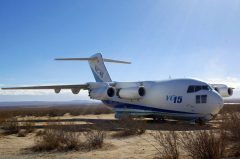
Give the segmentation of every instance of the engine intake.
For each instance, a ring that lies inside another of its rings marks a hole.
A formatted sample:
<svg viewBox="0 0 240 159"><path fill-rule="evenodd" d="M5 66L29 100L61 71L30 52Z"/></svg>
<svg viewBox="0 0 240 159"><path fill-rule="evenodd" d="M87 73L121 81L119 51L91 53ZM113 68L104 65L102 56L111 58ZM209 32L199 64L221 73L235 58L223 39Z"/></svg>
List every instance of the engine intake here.
<svg viewBox="0 0 240 159"><path fill-rule="evenodd" d="M113 97L115 94L115 89L111 87L107 89L107 94L109 97Z"/></svg>
<svg viewBox="0 0 240 159"><path fill-rule="evenodd" d="M222 97L229 97L233 95L233 89L226 86L222 86L224 87L216 87L214 88L216 92L217 91Z"/></svg>
<svg viewBox="0 0 240 159"><path fill-rule="evenodd" d="M146 92L144 87L140 86L142 87L137 87L125 88L119 89L118 93L116 94L120 97L118 98L133 100L139 99L143 97L144 95L145 97Z"/></svg>
<svg viewBox="0 0 240 159"><path fill-rule="evenodd" d="M103 100L107 100L115 96L115 92L116 92L114 88L112 87L101 87L99 88L95 88L90 90L89 94L90 98L94 99Z"/></svg>

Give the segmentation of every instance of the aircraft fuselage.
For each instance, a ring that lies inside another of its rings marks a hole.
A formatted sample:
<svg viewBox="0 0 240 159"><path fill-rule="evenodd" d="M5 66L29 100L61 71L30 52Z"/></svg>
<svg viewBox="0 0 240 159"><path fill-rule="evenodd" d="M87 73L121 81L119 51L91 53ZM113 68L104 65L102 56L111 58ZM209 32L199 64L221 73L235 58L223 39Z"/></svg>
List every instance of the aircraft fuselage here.
<svg viewBox="0 0 240 159"><path fill-rule="evenodd" d="M104 100L103 102L111 107L115 110L117 118L121 116L126 114L134 116L159 116L180 119L187 119L191 120L201 118L201 119L210 120L213 116L217 114L223 106L223 100L221 96L208 84L204 82L198 80L192 79L172 79L174 80L156 81L130 82L116 82L115 88L125 88L137 86L144 86L146 92L144 96L140 99L136 100L128 100L122 99L116 96L109 100Z"/></svg>

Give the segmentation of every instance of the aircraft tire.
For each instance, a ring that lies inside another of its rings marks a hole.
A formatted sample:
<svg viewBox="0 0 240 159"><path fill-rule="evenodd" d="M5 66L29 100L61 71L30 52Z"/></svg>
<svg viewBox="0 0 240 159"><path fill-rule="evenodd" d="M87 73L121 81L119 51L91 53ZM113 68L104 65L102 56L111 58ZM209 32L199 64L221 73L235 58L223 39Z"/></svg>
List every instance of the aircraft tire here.
<svg viewBox="0 0 240 159"><path fill-rule="evenodd" d="M164 117L158 117L160 116L156 117L157 116L153 117L153 120L157 122L165 122L165 121Z"/></svg>

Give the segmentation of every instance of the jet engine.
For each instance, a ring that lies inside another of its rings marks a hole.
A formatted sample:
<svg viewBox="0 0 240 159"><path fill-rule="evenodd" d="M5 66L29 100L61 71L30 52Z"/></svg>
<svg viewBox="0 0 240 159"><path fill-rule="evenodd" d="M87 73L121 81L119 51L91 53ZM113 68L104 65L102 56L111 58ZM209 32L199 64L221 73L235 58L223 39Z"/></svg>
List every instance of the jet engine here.
<svg viewBox="0 0 240 159"><path fill-rule="evenodd" d="M111 87L101 87L97 88L94 88L89 91L89 94L90 98L100 100L107 100L111 98L112 97L114 97L116 90L115 92L115 88Z"/></svg>
<svg viewBox="0 0 240 159"><path fill-rule="evenodd" d="M230 88L226 86L221 86L223 87L214 87L215 91L216 91L223 97L228 97L232 96L233 92L233 88Z"/></svg>
<svg viewBox="0 0 240 159"><path fill-rule="evenodd" d="M134 100L142 98L145 94L146 93L145 88L141 86L142 87L137 87L123 88L119 89L117 95L121 98L123 99Z"/></svg>

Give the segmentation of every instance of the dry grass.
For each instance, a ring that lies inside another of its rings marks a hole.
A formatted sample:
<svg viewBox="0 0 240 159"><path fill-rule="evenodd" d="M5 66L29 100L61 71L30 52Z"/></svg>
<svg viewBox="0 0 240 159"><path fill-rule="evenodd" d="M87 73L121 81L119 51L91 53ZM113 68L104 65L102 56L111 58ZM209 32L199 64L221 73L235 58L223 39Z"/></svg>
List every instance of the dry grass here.
<svg viewBox="0 0 240 159"><path fill-rule="evenodd" d="M144 133L145 133L146 129L146 121L142 120L135 120L131 118L122 118L119 122L121 129L122 130L118 131L111 136L116 137L125 137L135 135L140 135Z"/></svg>
<svg viewBox="0 0 240 159"><path fill-rule="evenodd" d="M66 123L55 122L55 123L52 122L47 125L49 126L45 128L45 129L36 133L36 137L35 144L31 149L34 151L53 151L51 150L60 151L64 151L79 150L88 151L96 149L101 148L104 142L105 136L106 136L104 131L98 130L92 130L85 132L78 132L78 126L80 125L75 125L74 123L67 123L72 126L69 128L65 127Z"/></svg>
<svg viewBox="0 0 240 159"><path fill-rule="evenodd" d="M211 130L207 131L208 130L199 130L201 131L181 132L180 134L175 132L175 131L166 132L158 131L152 135L157 145L157 146L152 145L156 148L158 157L156 158L171 159L178 159L180 155L179 149L180 150L181 149L185 151L189 157L193 158L194 159L219 159L223 157L228 143L227 144L226 132L222 130L215 131Z"/></svg>
<svg viewBox="0 0 240 159"><path fill-rule="evenodd" d="M8 118L10 119L6 119L3 123L2 121L2 127L5 131L6 134L14 134L18 133L20 129L19 122L18 123L17 118Z"/></svg>
<svg viewBox="0 0 240 159"><path fill-rule="evenodd" d="M222 122L220 126L221 129L227 131L228 133L228 137L230 144L231 142L230 146L227 157L228 156L231 157L239 157L240 155L240 113L238 112L229 112L231 113L226 113L223 115L222 116Z"/></svg>
<svg viewBox="0 0 240 159"><path fill-rule="evenodd" d="M156 158L169 159L178 159L180 154L179 151L179 144L178 140L179 140L178 134L174 131L166 132L165 133L161 131L157 131L156 133L152 134L153 137L157 145L155 148L156 148L157 152L158 150L157 156L160 156Z"/></svg>
<svg viewBox="0 0 240 159"><path fill-rule="evenodd" d="M8 135L13 134L17 134L17 136L22 137L24 137L29 133L33 132L34 130L35 123L34 122L26 121L21 124L16 117L10 117L12 118L8 118L1 122L1 126L4 131L4 133ZM25 129L20 129L23 128Z"/></svg>
<svg viewBox="0 0 240 159"><path fill-rule="evenodd" d="M80 148L82 143L80 139L80 133L71 131L68 131L61 126L63 125L59 123L56 125L47 127L42 133L37 135L36 137L35 144L32 148L33 151L47 151L56 150L60 151L77 150Z"/></svg>
<svg viewBox="0 0 240 159"><path fill-rule="evenodd" d="M226 130L230 132L231 136L235 141L239 141L240 143L240 113L236 112L231 112L233 113L228 113L223 115L222 118L222 122L221 127Z"/></svg>
<svg viewBox="0 0 240 159"><path fill-rule="evenodd" d="M0 115L0 126L9 118L13 116L10 114L6 114L3 112L1 112ZM0 109L0 111L1 111L1 110Z"/></svg>
<svg viewBox="0 0 240 159"><path fill-rule="evenodd" d="M90 130L92 131L85 132L84 135L86 139L85 144L87 149L90 150L101 148L103 146L104 140L106 136L106 133L104 131L98 130Z"/></svg>
<svg viewBox="0 0 240 159"><path fill-rule="evenodd" d="M234 112L240 112L240 104L224 104L224 106L220 111L219 113L222 114Z"/></svg>
<svg viewBox="0 0 240 159"><path fill-rule="evenodd" d="M28 133L26 130L23 129L19 130L19 131L17 135L19 137L26 137L26 136Z"/></svg>
<svg viewBox="0 0 240 159"><path fill-rule="evenodd" d="M111 109L102 104L98 104L98 105L89 106L84 105L74 106L62 106L54 107L56 106L48 107L0 107L0 128L3 128L6 132L8 134L14 134L19 132L21 126L21 128L26 129L26 132L29 133L33 132L34 130L35 123L29 119L25 121L23 120L21 125L17 121L17 117L19 116L23 117L30 116L40 117L41 116L48 116L53 117L62 116L67 113L77 116L77 115L98 114L108 114L113 113Z"/></svg>
<svg viewBox="0 0 240 159"><path fill-rule="evenodd" d="M35 123L30 121L31 120L27 120L22 123L22 127L26 130L26 133L32 133L34 130ZM32 120L33 120L33 119L32 118Z"/></svg>
<svg viewBox="0 0 240 159"><path fill-rule="evenodd" d="M41 136L45 134L45 131L43 130L39 130L35 132L37 133L34 135L38 136Z"/></svg>
<svg viewBox="0 0 240 159"><path fill-rule="evenodd" d="M98 104L100 105L86 106L87 105L72 106L64 106L40 107L36 107L38 106L32 107L0 107L0 121L4 121L6 119L11 117L22 116L22 117L27 116L36 116L34 117L48 116L53 117L62 116L67 113L74 116L92 114L108 114L113 113L111 109L102 104Z"/></svg>
<svg viewBox="0 0 240 159"><path fill-rule="evenodd" d="M193 132L182 132L181 135L180 140L183 148L189 155L191 157L194 159L219 159L223 157L223 154L225 150L226 144L226 133L225 135L224 131L220 131L220 133L215 134L212 130L208 131L204 130L203 131Z"/></svg>

